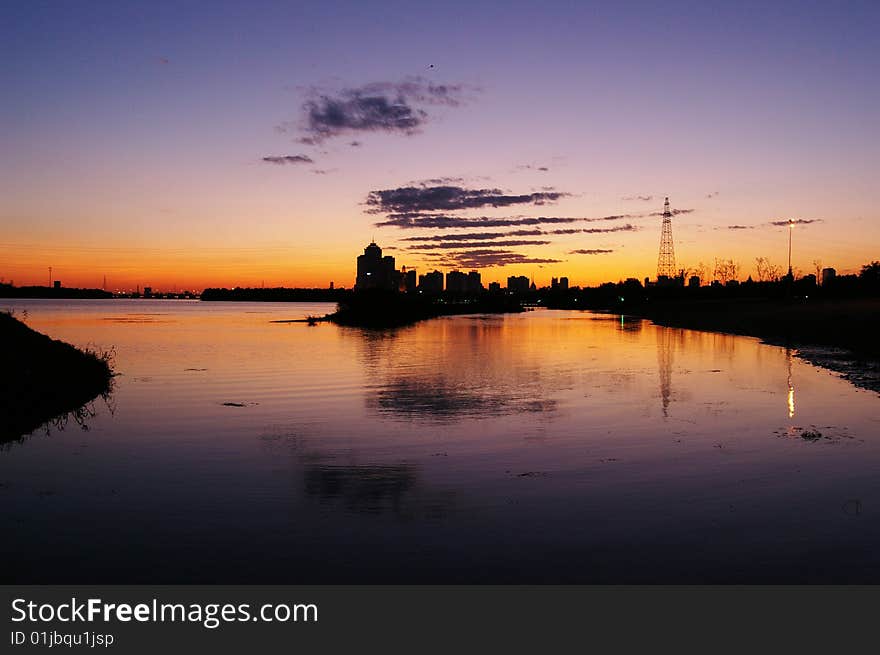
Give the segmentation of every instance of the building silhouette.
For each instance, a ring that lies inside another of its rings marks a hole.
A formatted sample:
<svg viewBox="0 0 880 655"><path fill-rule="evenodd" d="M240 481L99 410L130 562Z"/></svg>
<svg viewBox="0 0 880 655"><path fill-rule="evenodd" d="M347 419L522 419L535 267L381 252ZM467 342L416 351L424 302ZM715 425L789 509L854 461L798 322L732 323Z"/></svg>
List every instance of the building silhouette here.
<svg viewBox="0 0 880 655"><path fill-rule="evenodd" d="M417 287L417 277L415 268L408 268L405 266L401 269L402 283L403 290L408 293L416 292Z"/></svg>
<svg viewBox="0 0 880 655"><path fill-rule="evenodd" d="M435 271L425 274L419 276L419 281L418 288L420 292L428 294L437 294L442 293L444 286L444 280L443 273L437 270L433 270Z"/></svg>
<svg viewBox="0 0 880 655"><path fill-rule="evenodd" d="M525 293L529 291L529 284L530 282L528 277L522 275L518 276L510 276L507 280L507 291L513 293Z"/></svg>
<svg viewBox="0 0 880 655"><path fill-rule="evenodd" d="M446 290L448 293L459 294L463 294L467 292L468 288L468 276L467 274L457 270L447 272L446 277Z"/></svg>
<svg viewBox="0 0 880 655"><path fill-rule="evenodd" d="M357 257L357 274L355 286L356 291L379 289L394 291L400 287L399 274L395 269L395 259L391 256L382 256L382 250L375 242L371 242L364 250L364 254Z"/></svg>
<svg viewBox="0 0 880 655"><path fill-rule="evenodd" d="M821 284L823 287L829 284L833 284L836 277L836 269L831 267L827 267L822 269L821 274Z"/></svg>

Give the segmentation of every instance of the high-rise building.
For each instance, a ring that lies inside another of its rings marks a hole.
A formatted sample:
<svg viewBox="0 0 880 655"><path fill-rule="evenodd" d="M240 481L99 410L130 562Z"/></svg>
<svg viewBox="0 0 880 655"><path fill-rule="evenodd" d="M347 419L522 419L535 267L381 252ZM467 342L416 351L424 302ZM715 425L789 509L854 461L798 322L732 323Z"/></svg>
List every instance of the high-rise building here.
<svg viewBox="0 0 880 655"><path fill-rule="evenodd" d="M529 278L521 275L522 276L510 276L507 280L507 290L512 293L525 293L529 291Z"/></svg>
<svg viewBox="0 0 880 655"><path fill-rule="evenodd" d="M488 289L490 293L497 293L501 291L501 286L499 282L490 282L488 286Z"/></svg>
<svg viewBox="0 0 880 655"><path fill-rule="evenodd" d="M417 280L416 269L403 267L403 286L405 291L409 293L416 291L417 285Z"/></svg>
<svg viewBox="0 0 880 655"><path fill-rule="evenodd" d="M446 290L448 293L461 294L467 292L468 282L468 278L467 274L457 270L447 272L446 277Z"/></svg>
<svg viewBox="0 0 880 655"><path fill-rule="evenodd" d="M435 271L425 274L419 276L419 283L418 288L422 293L431 294L438 294L442 292L444 279L442 272L435 270Z"/></svg>
<svg viewBox="0 0 880 655"><path fill-rule="evenodd" d="M828 284L833 284L836 277L836 269L831 267L827 267L822 269L821 274L821 284L823 287Z"/></svg>
<svg viewBox="0 0 880 655"><path fill-rule="evenodd" d="M569 279L566 277L561 277L559 280L559 285L560 289L565 291L569 289Z"/></svg>
<svg viewBox="0 0 880 655"><path fill-rule="evenodd" d="M354 290L360 291L374 289L397 290L399 283L396 273L394 256L382 256L382 250L375 242L371 242L364 250L364 254L357 257L357 276Z"/></svg>

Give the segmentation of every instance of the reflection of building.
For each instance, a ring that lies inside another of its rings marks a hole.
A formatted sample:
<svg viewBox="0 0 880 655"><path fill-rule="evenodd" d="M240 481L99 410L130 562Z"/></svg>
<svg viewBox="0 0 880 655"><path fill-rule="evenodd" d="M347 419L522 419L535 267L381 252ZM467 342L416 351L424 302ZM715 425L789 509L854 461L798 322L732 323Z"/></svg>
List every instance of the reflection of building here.
<svg viewBox="0 0 880 655"><path fill-rule="evenodd" d="M430 294L437 293L441 293L443 290L443 276L442 272L435 270L435 271L425 274L419 276L419 281L418 288L421 292Z"/></svg>
<svg viewBox="0 0 880 655"><path fill-rule="evenodd" d="M355 287L357 291L373 289L397 290L399 285L394 256L382 256L382 250L375 242L371 242L364 250L364 254L357 257L357 275Z"/></svg>
<svg viewBox="0 0 880 655"><path fill-rule="evenodd" d="M507 288L510 293L526 293L529 289L529 279L525 276L510 276L507 280Z"/></svg>

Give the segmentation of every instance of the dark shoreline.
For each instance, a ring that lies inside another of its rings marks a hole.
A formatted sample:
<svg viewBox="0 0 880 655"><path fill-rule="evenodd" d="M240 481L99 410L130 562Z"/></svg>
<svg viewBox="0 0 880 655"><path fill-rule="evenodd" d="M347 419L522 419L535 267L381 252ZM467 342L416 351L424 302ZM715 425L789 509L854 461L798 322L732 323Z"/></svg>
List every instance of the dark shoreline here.
<svg viewBox="0 0 880 655"><path fill-rule="evenodd" d="M876 338L880 331L880 298L815 299L793 299L685 300L659 301L632 308L626 314L647 319L658 325L755 337L768 344L796 349L797 356L815 365L834 371L856 386L880 393L880 341Z"/></svg>
<svg viewBox="0 0 880 655"><path fill-rule="evenodd" d="M71 416L80 424L84 420L83 407L95 398L110 393L113 373L110 363L110 354L84 351L35 331L8 313L0 313L0 358L5 364L0 376L0 391L3 407L0 428L0 444L17 440L52 421L63 423Z"/></svg>
<svg viewBox="0 0 880 655"><path fill-rule="evenodd" d="M339 303L337 311L323 318L340 326L376 329L400 327L413 324L423 320L445 316L480 314L518 313L525 310L520 302L508 296L487 294L474 298L438 298L376 291L353 294Z"/></svg>

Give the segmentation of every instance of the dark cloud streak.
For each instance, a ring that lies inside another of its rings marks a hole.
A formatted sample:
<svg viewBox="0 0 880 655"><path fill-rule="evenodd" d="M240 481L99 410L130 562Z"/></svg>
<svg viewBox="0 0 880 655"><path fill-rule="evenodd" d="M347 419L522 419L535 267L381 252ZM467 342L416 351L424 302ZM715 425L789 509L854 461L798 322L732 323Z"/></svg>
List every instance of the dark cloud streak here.
<svg viewBox="0 0 880 655"><path fill-rule="evenodd" d="M262 161L268 163L277 165L298 164L305 164L314 163L313 159L307 155L298 155L274 156L267 156L262 158Z"/></svg>

